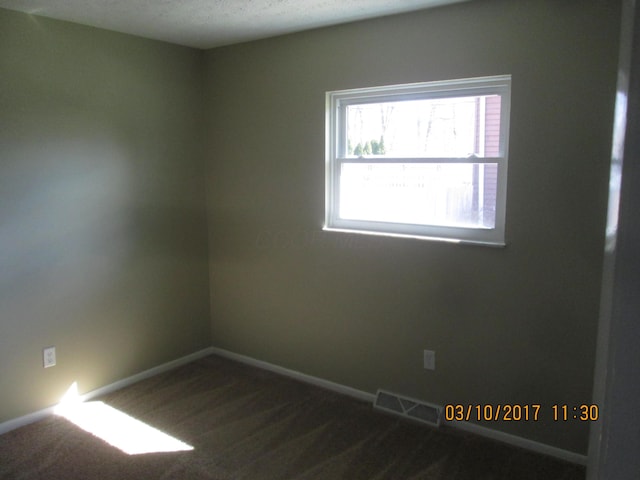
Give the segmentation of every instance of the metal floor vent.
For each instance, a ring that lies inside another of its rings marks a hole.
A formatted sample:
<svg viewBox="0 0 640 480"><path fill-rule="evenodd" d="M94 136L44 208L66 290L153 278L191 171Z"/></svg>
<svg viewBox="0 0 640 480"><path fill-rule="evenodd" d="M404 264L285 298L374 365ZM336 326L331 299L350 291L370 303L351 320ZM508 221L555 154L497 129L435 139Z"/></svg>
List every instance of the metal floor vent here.
<svg viewBox="0 0 640 480"><path fill-rule="evenodd" d="M404 397L388 392L378 390L374 402L374 407L379 409L409 418L434 426L439 427L441 418L442 407L416 400Z"/></svg>

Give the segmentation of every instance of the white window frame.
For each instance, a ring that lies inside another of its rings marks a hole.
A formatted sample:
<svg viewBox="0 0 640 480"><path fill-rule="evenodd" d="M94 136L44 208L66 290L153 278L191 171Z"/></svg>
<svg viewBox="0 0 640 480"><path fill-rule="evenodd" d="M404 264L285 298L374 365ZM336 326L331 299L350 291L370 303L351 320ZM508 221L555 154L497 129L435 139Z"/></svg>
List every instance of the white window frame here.
<svg viewBox="0 0 640 480"><path fill-rule="evenodd" d="M505 246L505 227L511 80L510 74L497 76L364 88L326 92L326 146L325 219L324 230L406 237L433 240L501 246ZM340 170L343 163L388 163L411 164L438 163L447 164L456 163L497 164L498 176L497 183L495 228L471 228L428 225L420 225L345 219L339 217ZM499 155L494 157L438 158L427 157L413 158L378 156L355 157L347 155L346 109L350 104L377 103L407 100L443 98L486 95L501 95L501 114Z"/></svg>

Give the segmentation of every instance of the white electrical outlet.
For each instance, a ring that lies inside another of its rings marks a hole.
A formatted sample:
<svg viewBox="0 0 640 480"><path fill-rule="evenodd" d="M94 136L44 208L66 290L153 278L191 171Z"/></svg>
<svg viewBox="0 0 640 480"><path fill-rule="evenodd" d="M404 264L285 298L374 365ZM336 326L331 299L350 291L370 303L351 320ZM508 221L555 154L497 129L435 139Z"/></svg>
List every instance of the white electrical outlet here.
<svg viewBox="0 0 640 480"><path fill-rule="evenodd" d="M428 350L424 350L423 355L423 365L425 369L434 370L435 370L435 351Z"/></svg>
<svg viewBox="0 0 640 480"><path fill-rule="evenodd" d="M56 353L55 348L56 347L52 346L51 347L47 347L43 349L43 364L44 368L47 368L52 367L56 365Z"/></svg>

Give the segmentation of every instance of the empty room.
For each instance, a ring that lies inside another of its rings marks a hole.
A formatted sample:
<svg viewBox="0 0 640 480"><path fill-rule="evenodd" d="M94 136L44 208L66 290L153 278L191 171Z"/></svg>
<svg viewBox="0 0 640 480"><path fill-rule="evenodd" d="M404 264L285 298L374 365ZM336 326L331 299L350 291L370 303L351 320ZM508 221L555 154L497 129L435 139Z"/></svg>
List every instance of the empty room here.
<svg viewBox="0 0 640 480"><path fill-rule="evenodd" d="M634 1L388 0L86 1L0 0L0 478L350 479L637 479L639 436L637 377L640 363L632 339L637 336L638 236L635 232L632 159L637 161L637 13ZM162 446L146 448L155 434Z"/></svg>

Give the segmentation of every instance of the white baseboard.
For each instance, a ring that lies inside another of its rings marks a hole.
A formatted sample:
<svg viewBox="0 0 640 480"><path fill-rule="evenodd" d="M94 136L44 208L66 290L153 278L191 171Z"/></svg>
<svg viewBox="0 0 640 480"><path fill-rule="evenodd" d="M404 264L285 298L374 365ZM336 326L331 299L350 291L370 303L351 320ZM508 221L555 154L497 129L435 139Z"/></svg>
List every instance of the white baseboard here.
<svg viewBox="0 0 640 480"><path fill-rule="evenodd" d="M83 393L80 397L83 402L99 396L107 394L156 375L173 369L203 357L213 354L215 350L211 347L204 349L152 368L84 394ZM41 410L1 423L0 424L0 435L15 429L46 418L54 413L55 406L51 406Z"/></svg>
<svg viewBox="0 0 640 480"><path fill-rule="evenodd" d="M27 425L44 419L48 417L54 413L54 407L52 406L8 421L0 423L0 435L1 435L10 431Z"/></svg>
<svg viewBox="0 0 640 480"><path fill-rule="evenodd" d="M84 394L80 395L81 401L86 401L96 397L110 393L143 380L192 362L196 360L213 354L214 350L211 346L188 355L160 365L126 378Z"/></svg>
<svg viewBox="0 0 640 480"><path fill-rule="evenodd" d="M462 421L448 421L444 420L443 425L472 433L477 435L531 451L560 459L575 464L586 466L587 462L587 456L582 454L577 453L562 449L521 437L478 425L470 422Z"/></svg>
<svg viewBox="0 0 640 480"><path fill-rule="evenodd" d="M212 352L222 357L228 358L242 363L276 373L339 393L347 395L354 398L368 402L373 402L375 398L374 394L366 392L306 374L246 356L215 347L212 347Z"/></svg>
<svg viewBox="0 0 640 480"><path fill-rule="evenodd" d="M557 458L574 464L587 465L587 456L503 432L468 422L451 422L443 421L443 424L487 438L542 454ZM289 369L215 347L212 347L212 353L253 366L280 374L362 400L373 403L375 399L375 394L362 391Z"/></svg>

